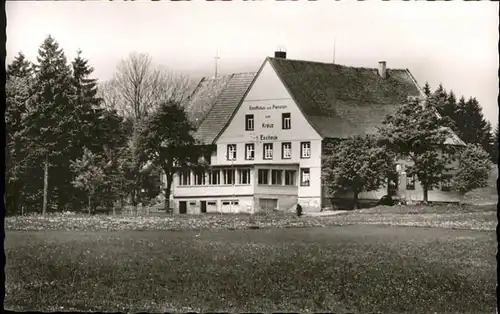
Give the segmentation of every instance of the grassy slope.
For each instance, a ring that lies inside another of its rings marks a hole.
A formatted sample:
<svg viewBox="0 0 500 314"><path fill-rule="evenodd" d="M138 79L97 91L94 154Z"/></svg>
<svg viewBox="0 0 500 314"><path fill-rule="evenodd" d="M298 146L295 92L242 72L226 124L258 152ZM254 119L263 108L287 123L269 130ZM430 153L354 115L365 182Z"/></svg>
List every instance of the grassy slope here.
<svg viewBox="0 0 500 314"><path fill-rule="evenodd" d="M498 177L498 166L493 164L488 180L488 186L484 188L476 189L469 192L464 196L464 202L472 204L494 204L498 203L498 194L496 186L496 182Z"/></svg>
<svg viewBox="0 0 500 314"><path fill-rule="evenodd" d="M35 232L6 232L6 290L5 307L11 309L66 310L139 311L228 311L233 312L252 311L312 311L345 312L349 310L364 312L492 312L495 302L495 239L493 233L461 230L360 226L345 226L329 228L247 230L228 231L214 230L171 232L159 231L85 232L67 231Z"/></svg>

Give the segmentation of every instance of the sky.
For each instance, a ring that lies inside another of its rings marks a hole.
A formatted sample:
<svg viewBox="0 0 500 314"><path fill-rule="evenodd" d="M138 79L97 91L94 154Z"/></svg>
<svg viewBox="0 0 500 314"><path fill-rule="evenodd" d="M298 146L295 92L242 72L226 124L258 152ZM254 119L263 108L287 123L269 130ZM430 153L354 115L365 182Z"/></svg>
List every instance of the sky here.
<svg viewBox="0 0 500 314"><path fill-rule="evenodd" d="M132 52L148 53L155 63L161 64L177 72L182 72L197 80L204 76L213 76L215 69L215 54L219 55L218 74L227 74L238 72L257 71L266 56L272 56L277 47L285 47L288 58L325 62L333 62L349 66L378 67L378 61L385 60L388 68L408 68L421 86L427 81L434 90L440 82L448 90L452 90L459 96L476 97L482 106L484 115L496 126L498 119L498 3L493 1L467 2L461 1L439 2L415 1L313 1L257 1L208 2L197 0L189 2L109 1L6 1L7 29L7 63L21 50L31 61L36 61L38 47L50 33L59 43L69 60L75 57L77 49L81 49L94 68L94 76L103 81L112 78L119 61Z"/></svg>

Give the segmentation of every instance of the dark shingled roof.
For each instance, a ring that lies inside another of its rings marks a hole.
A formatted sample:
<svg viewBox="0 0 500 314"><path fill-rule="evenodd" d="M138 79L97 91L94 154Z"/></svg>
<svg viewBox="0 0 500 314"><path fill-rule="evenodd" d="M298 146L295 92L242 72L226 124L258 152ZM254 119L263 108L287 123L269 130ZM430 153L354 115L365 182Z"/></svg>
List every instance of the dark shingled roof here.
<svg viewBox="0 0 500 314"><path fill-rule="evenodd" d="M376 68L364 68L343 66L335 64L276 58L269 57L265 60L270 63L298 106L314 129L324 138L345 138L350 136L377 132L375 127L380 126L386 115L393 113L411 97L423 97L422 91L408 69L387 69L386 78L381 78ZM231 75L219 94L216 100L195 134L195 138L206 144L212 144L228 123L240 104L256 77L257 73L240 73ZM454 134L446 143L459 145L463 142Z"/></svg>
<svg viewBox="0 0 500 314"><path fill-rule="evenodd" d="M218 96L226 86L230 79L231 75L223 76L207 78L206 77L202 78L192 93L186 105L186 110L189 119L195 128L198 128L214 104Z"/></svg>
<svg viewBox="0 0 500 314"><path fill-rule="evenodd" d="M275 58L268 58L270 63L295 101L311 124L322 137L344 138L353 135L371 133L376 132L376 126L380 125L385 116L396 111L399 106L406 101L409 96L420 96L421 92L413 77L407 69L387 69L386 78L380 78L377 68L363 68L349 67L335 64Z"/></svg>
<svg viewBox="0 0 500 314"><path fill-rule="evenodd" d="M245 96L257 73L254 72L250 73L236 73L231 75L226 85L218 95L213 106L211 108L194 135L194 138L206 144L212 144L215 139L227 124L235 111Z"/></svg>

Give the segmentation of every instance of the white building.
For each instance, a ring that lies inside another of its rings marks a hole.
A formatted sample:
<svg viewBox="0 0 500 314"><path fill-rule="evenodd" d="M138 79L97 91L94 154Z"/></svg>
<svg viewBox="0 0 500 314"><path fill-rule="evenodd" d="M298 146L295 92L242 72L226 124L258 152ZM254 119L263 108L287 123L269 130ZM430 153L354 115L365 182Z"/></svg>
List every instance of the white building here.
<svg viewBox="0 0 500 314"><path fill-rule="evenodd" d="M195 137L206 145L213 147L208 171L201 173L187 169L174 178L173 189L174 213L230 212L249 212L294 209L299 202L306 211L315 211L329 205L329 198L322 186L321 173L322 141L332 138L345 138L352 135L374 132L386 115L393 112L410 97L424 97L422 91L408 69L387 69L385 62L380 62L378 68L358 68L326 63L286 59L286 52L276 52L275 58L267 57L257 73L238 73L215 80L203 79L199 86L217 85L216 96L202 97L198 94L210 94L206 88L198 88L191 98L203 103L204 109ZM399 195L415 200L422 199L421 187L411 178L406 178L402 168L397 188ZM429 200L453 201L458 197L443 185L442 189L429 191ZM379 191L361 194L360 199L378 199L387 193L387 187ZM462 141L455 135L449 144L462 145Z"/></svg>

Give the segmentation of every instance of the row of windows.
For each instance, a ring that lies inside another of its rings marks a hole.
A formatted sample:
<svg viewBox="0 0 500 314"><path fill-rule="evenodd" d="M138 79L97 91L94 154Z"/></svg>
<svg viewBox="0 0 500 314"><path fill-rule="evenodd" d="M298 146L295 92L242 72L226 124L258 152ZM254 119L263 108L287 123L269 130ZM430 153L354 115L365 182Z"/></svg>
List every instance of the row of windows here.
<svg viewBox="0 0 500 314"><path fill-rule="evenodd" d="M192 177L190 171L185 171L179 172L178 179L178 186L184 186L223 185L231 185L235 184L244 185L249 185L251 182L251 174L250 169L222 169L220 170L213 170L208 172L200 171L194 171ZM277 185L296 186L296 170L266 169L258 169L258 184L263 185ZM310 168L300 168L300 186L310 186Z"/></svg>
<svg viewBox="0 0 500 314"><path fill-rule="evenodd" d="M255 122L254 115L252 114L248 114L246 115L245 116L245 130L248 131L254 131L255 127ZM282 113L282 129L291 129L291 114L289 113Z"/></svg>
<svg viewBox="0 0 500 314"><path fill-rule="evenodd" d="M292 142L281 142L281 159L292 159ZM263 160L272 160L274 157L274 143L263 143ZM310 158L311 154L311 146L310 142L300 142L300 157L304 159L306 158ZM245 160L255 160L255 143L249 143L245 145ZM237 144L227 144L227 160L232 161L236 160L237 156Z"/></svg>
<svg viewBox="0 0 500 314"><path fill-rule="evenodd" d="M210 185L233 185L231 184L247 185L251 183L250 169L220 169L206 172L204 171L193 171L193 181L191 182L191 171L185 171L179 172L178 181L179 186L188 186L193 185L197 186Z"/></svg>
<svg viewBox="0 0 500 314"><path fill-rule="evenodd" d="M407 176L406 181L406 190L415 190L415 184L417 180L417 176L415 175L411 176ZM443 180L441 183L441 190L444 191L451 191L451 182L448 180L443 179ZM433 188L432 187L427 190L433 190Z"/></svg>
<svg viewBox="0 0 500 314"><path fill-rule="evenodd" d="M276 185L280 185L295 186L296 170L266 169L258 169L258 184L263 185L269 185L267 184ZM310 186L310 168L300 168L300 186Z"/></svg>

